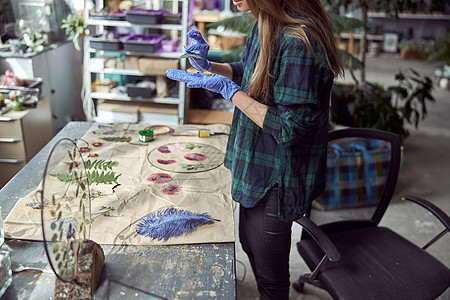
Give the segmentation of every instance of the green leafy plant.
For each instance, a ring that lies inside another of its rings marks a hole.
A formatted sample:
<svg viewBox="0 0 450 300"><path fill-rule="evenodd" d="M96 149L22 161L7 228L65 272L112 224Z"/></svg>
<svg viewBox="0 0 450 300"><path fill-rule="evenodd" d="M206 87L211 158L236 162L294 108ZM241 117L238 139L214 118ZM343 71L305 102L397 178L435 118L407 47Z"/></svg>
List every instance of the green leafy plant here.
<svg viewBox="0 0 450 300"><path fill-rule="evenodd" d="M87 24L85 24L83 14L84 13L80 12L79 13L68 15L67 18L62 20L62 24L63 23L60 28L65 29L65 33L72 41L75 47L78 51L82 49L80 48L79 43L79 39L85 36L87 28Z"/></svg>
<svg viewBox="0 0 450 300"><path fill-rule="evenodd" d="M350 118L339 123L347 126L373 128L389 131L399 134L402 139L406 138L409 134L409 130L405 127L407 123L411 124L418 128L419 122L424 119L427 114L427 103L435 101L432 95L433 84L432 80L426 76L422 76L412 68L405 72L399 70L395 77L397 84L385 88L379 85L366 82L362 82L352 86L335 85L332 90L339 99L345 99L346 104L345 107Z"/></svg>
<svg viewBox="0 0 450 300"><path fill-rule="evenodd" d="M242 55L243 51L245 47L245 42L250 34L254 25L256 21L255 17L250 13L244 13L242 14L238 14L232 17L220 21L207 24L206 27L208 29L223 27L227 30L233 31L244 34L245 38L243 43L237 46L233 47L230 52L221 56L223 62L228 62L239 61Z"/></svg>
<svg viewBox="0 0 450 300"><path fill-rule="evenodd" d="M416 50L424 54L429 51L429 47L426 41L424 40L412 40L404 39L399 42L399 47L404 49L405 50L409 51L410 50Z"/></svg>
<svg viewBox="0 0 450 300"><path fill-rule="evenodd" d="M47 34L32 28L25 28L22 33L22 37L23 41L27 47L26 52L32 53L36 53L44 50L45 47L48 46L48 38Z"/></svg>
<svg viewBox="0 0 450 300"><path fill-rule="evenodd" d="M101 139L106 141L113 142L129 142L133 139L130 137L102 137Z"/></svg>
<svg viewBox="0 0 450 300"><path fill-rule="evenodd" d="M428 43L427 41L420 39L404 39L399 42L400 53L400 57L403 58L408 58L423 59L426 57L427 53L429 53L431 48Z"/></svg>
<svg viewBox="0 0 450 300"><path fill-rule="evenodd" d="M427 61L430 62L441 60L446 65L450 65L450 31L448 31L445 35L435 40L434 46L428 51L426 58Z"/></svg>

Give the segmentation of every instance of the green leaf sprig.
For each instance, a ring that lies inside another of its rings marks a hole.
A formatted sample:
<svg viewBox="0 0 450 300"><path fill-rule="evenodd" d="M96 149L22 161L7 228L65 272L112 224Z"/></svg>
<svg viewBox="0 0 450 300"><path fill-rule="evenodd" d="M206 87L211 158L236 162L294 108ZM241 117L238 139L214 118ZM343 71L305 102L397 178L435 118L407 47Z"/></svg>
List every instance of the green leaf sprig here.
<svg viewBox="0 0 450 300"><path fill-rule="evenodd" d="M192 57L192 58L201 59L206 59L200 56L195 54L185 53L178 58L180 59ZM210 71L203 68L194 60L192 60L202 71L205 75L211 75L212 73ZM189 72L193 73L193 69L191 72L188 68L188 72ZM186 46L183 47L186 49ZM198 72L197 70L194 71Z"/></svg>

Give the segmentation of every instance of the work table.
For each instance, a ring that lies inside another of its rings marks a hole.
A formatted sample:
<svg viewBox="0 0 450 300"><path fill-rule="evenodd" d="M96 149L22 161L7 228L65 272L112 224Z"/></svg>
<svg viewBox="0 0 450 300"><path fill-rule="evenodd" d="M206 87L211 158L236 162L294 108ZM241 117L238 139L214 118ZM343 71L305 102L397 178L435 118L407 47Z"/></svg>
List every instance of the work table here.
<svg viewBox="0 0 450 300"><path fill-rule="evenodd" d="M235 283L235 247L233 241L224 243L211 243L180 245L133 246L127 245L101 245L105 255L105 262L99 286L107 279L115 280L127 285L170 299L211 299L232 299L236 298ZM36 189L42 178L44 168L49 152L59 139L64 138L79 139L93 124L89 122L70 122L7 184L0 191L0 205L3 211L3 218L11 211L18 200ZM4 295L2 299L47 299L53 297L55 275L30 271L13 274L13 282ZM6 239L4 247L11 249L11 260L19 262L25 266L49 267L42 242Z"/></svg>

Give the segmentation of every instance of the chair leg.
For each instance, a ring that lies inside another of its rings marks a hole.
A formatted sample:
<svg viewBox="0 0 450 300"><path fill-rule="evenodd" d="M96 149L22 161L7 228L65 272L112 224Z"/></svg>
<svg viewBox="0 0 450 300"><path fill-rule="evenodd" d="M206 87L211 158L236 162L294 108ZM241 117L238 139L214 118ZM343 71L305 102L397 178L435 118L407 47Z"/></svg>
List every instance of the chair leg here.
<svg viewBox="0 0 450 300"><path fill-rule="evenodd" d="M302 274L298 279L298 280L293 282L292 285L294 289L295 290L300 293L303 289L305 285L305 283L308 283L317 287L322 288L321 285L318 280L314 279L311 278L311 274Z"/></svg>
<svg viewBox="0 0 450 300"><path fill-rule="evenodd" d="M301 293L303 289L305 284L304 281L301 280L301 275L298 280L293 282L292 285L295 291L297 291L297 292Z"/></svg>

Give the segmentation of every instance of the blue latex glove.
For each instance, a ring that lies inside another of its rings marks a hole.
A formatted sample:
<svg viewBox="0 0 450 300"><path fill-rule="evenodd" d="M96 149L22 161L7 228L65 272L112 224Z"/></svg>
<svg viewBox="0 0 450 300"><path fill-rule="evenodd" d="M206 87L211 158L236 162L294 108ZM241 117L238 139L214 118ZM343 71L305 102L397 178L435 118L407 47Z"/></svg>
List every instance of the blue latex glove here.
<svg viewBox="0 0 450 300"><path fill-rule="evenodd" d="M202 72L206 70L210 71L212 67L211 62L207 59L207 55L210 47L205 41L202 36L200 32L195 30L188 31L188 37L192 38L191 44L185 49L185 53L190 54L194 54L199 56L203 58L203 59L191 57L188 58L191 64L197 71Z"/></svg>
<svg viewBox="0 0 450 300"><path fill-rule="evenodd" d="M220 93L227 101L231 102L231 97L238 91L242 89L230 79L224 76L219 75L214 73L211 75L207 75L201 72L197 73L192 73L176 69L168 69L166 72L168 78L175 80L180 81L186 82L188 88L204 88L216 93Z"/></svg>

